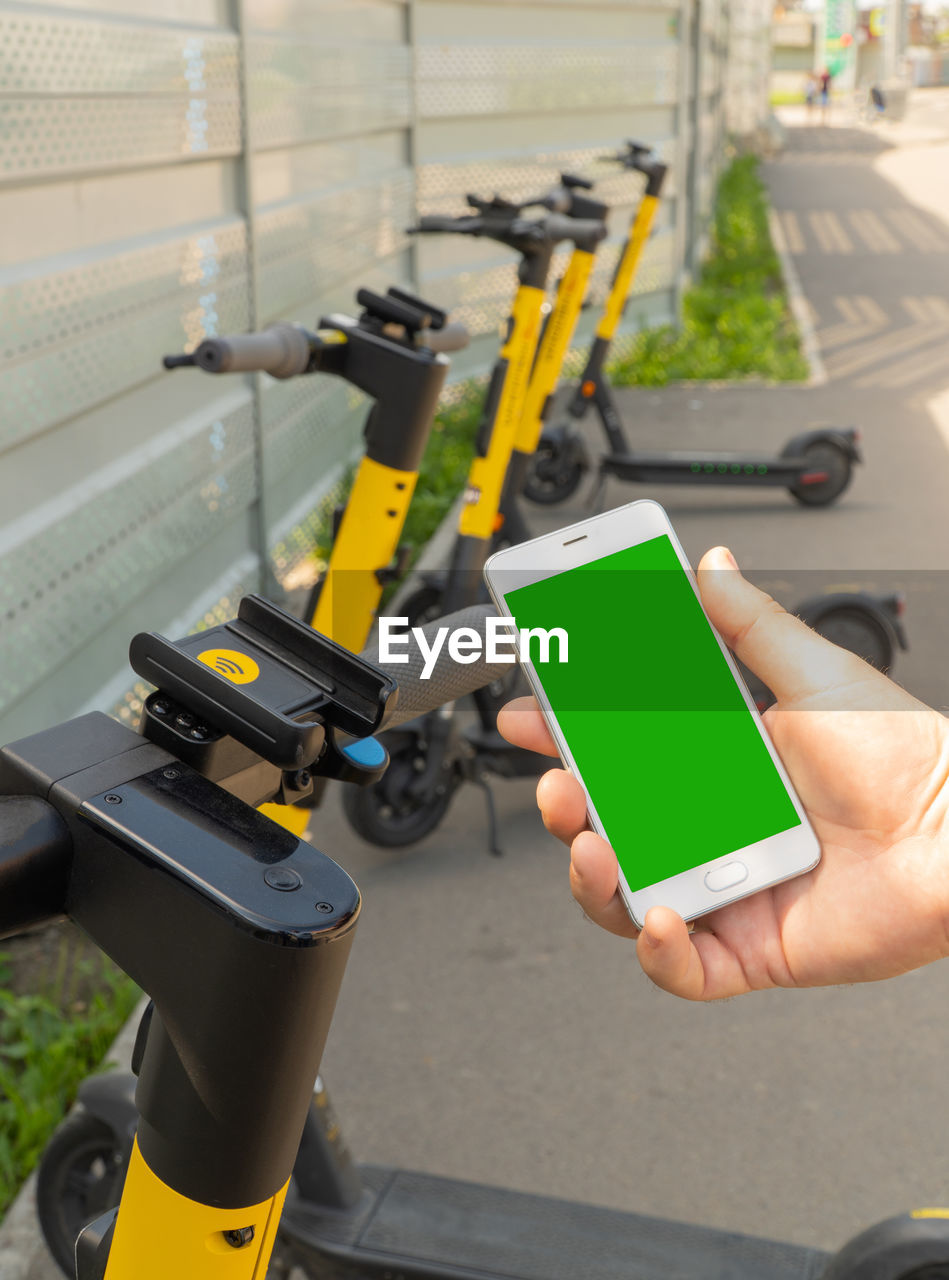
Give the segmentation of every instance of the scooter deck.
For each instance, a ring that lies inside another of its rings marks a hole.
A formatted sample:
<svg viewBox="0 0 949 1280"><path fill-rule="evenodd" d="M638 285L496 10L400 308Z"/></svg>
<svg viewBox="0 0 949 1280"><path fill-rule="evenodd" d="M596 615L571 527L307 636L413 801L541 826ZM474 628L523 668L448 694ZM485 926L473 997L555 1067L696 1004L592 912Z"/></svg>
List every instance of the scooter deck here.
<svg viewBox="0 0 949 1280"><path fill-rule="evenodd" d="M717 452L711 455L636 451L624 454L607 454L600 461L600 471L628 481L642 481L733 485L738 484L767 487L784 487L798 480L805 472L821 470L813 462L797 456L777 457L755 456L739 453Z"/></svg>
<svg viewBox="0 0 949 1280"><path fill-rule="evenodd" d="M604 1280L819 1280L829 1256L818 1250L666 1220L378 1166L359 1167L366 1193L353 1211L325 1210L290 1196L284 1213L280 1234L312 1276L397 1277L401 1280Z"/></svg>

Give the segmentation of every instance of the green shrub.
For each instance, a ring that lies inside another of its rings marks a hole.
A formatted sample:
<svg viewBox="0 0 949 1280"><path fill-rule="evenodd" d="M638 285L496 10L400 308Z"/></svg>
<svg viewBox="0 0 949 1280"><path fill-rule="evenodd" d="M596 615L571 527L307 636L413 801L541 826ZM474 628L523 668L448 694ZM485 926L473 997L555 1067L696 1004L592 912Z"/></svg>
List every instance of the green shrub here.
<svg viewBox="0 0 949 1280"><path fill-rule="evenodd" d="M769 234L767 198L754 155L737 157L722 175L718 188L709 256L702 268L698 282L684 295L681 327L665 326L641 331L609 371L615 384L656 386L683 380L727 380L756 377L774 381L804 380L809 372L797 331L787 305L780 265Z"/></svg>
<svg viewBox="0 0 949 1280"><path fill-rule="evenodd" d="M44 994L15 994L9 990L11 974L6 955L0 956L0 1213L4 1212L39 1157L45 1144L75 1098L80 1081L98 1066L134 1006L140 994L135 984L101 955L89 957L61 967L56 980Z"/></svg>

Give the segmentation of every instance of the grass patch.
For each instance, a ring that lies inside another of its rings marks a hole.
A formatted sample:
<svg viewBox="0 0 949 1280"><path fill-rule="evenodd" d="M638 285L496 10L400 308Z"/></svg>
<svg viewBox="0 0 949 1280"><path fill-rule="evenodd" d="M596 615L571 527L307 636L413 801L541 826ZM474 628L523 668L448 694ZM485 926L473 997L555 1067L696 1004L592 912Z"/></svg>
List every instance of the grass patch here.
<svg viewBox="0 0 949 1280"><path fill-rule="evenodd" d="M709 256L702 268L698 282L685 293L681 327L669 325L641 331L609 370L615 385L661 386L674 381L762 378L772 381L805 381L809 371L788 305L779 261L769 235L767 198L754 155L744 155L735 159L719 180Z"/></svg>
<svg viewBox="0 0 949 1280"><path fill-rule="evenodd" d="M42 994L12 992L10 956L0 954L0 1215L4 1212L37 1161L49 1137L73 1101L81 1080L97 1067L140 996L137 986L100 953L74 958L67 943L61 939L55 975Z"/></svg>
<svg viewBox="0 0 949 1280"><path fill-rule="evenodd" d="M452 388L451 401L437 413L420 467L419 477L406 520L403 540L418 551L430 539L463 487L470 467L485 394L485 380L470 379Z"/></svg>

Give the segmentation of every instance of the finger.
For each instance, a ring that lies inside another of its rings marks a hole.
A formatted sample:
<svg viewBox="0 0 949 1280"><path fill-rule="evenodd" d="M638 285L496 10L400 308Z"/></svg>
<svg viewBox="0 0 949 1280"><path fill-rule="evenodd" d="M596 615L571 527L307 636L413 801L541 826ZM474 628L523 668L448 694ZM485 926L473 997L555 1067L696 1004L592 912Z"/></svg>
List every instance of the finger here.
<svg viewBox="0 0 949 1280"><path fill-rule="evenodd" d="M726 643L773 692L781 705L805 699L828 690L867 681L875 682L873 669L854 654L833 644L816 633L743 577L730 551L722 546L708 551L699 564L698 579L702 603L710 619Z"/></svg>
<svg viewBox="0 0 949 1280"><path fill-rule="evenodd" d="M703 1000L705 991L705 976L700 957L683 919L670 908L657 906L647 912L637 946L637 955L645 974L660 988L686 999Z"/></svg>
<svg viewBox="0 0 949 1280"><path fill-rule="evenodd" d="M533 696L516 698L505 705L498 714L497 727L502 736L514 745L541 754L558 758L559 754L544 720Z"/></svg>
<svg viewBox="0 0 949 1280"><path fill-rule="evenodd" d="M655 985L682 998L695 1001L710 1001L746 993L752 989L736 954L726 946L714 932L704 930L701 922L691 934L682 918L669 907L655 906L647 912L637 946L637 954L643 970Z"/></svg>
<svg viewBox="0 0 949 1280"><path fill-rule="evenodd" d="M570 845L576 836L588 826L585 793L576 778L565 770L554 769L543 775L537 786L537 800L545 826L554 835L565 844Z"/></svg>
<svg viewBox="0 0 949 1280"><path fill-rule="evenodd" d="M590 920L610 932L623 937L634 938L638 932L627 911L618 891L618 868L615 855L607 842L594 832L586 831L575 837L571 849L570 883L574 897Z"/></svg>

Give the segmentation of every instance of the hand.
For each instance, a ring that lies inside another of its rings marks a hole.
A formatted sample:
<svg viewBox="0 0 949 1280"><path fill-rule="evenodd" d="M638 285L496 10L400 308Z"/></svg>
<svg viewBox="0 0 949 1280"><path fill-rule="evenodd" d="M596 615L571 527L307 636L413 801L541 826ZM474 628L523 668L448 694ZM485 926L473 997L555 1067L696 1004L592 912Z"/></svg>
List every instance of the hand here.
<svg viewBox="0 0 949 1280"><path fill-rule="evenodd" d="M821 862L813 871L702 916L691 935L682 919L668 907L650 908L636 950L644 971L660 987L688 999L710 1000L775 986L800 987L869 981L896 975L949 955L949 720L918 701L858 657L826 641L743 578L728 550L718 547L705 555L697 570L703 607L729 646L778 698L763 719L823 846ZM588 918L621 937L638 937L617 890L618 863L607 841L588 829L581 785L565 770L552 770L538 783L538 801L547 829L571 847L571 887ZM521 698L505 706L498 720L500 732L515 745L556 756L550 735L533 699Z"/></svg>

